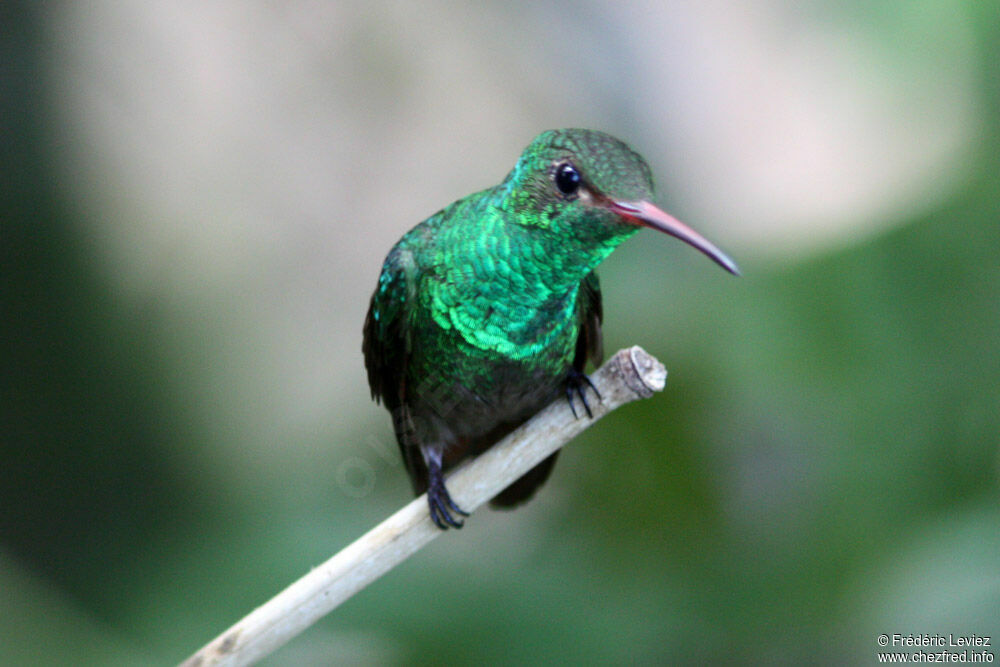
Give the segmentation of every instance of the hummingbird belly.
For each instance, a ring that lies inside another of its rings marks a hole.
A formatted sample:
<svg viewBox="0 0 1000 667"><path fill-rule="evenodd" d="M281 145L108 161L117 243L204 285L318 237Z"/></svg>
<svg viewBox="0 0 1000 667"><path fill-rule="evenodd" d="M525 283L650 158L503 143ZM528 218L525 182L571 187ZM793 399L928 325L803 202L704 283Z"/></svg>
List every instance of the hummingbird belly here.
<svg viewBox="0 0 1000 667"><path fill-rule="evenodd" d="M566 331L555 337L544 350L528 358L512 358L490 350L483 350L471 344L456 330L438 330L433 343L423 346L414 341L413 360L411 380L417 382L409 398L420 413L433 415L438 437L446 442L474 440L495 431L499 426L520 424L550 402L563 391L575 350L576 327L566 327Z"/></svg>

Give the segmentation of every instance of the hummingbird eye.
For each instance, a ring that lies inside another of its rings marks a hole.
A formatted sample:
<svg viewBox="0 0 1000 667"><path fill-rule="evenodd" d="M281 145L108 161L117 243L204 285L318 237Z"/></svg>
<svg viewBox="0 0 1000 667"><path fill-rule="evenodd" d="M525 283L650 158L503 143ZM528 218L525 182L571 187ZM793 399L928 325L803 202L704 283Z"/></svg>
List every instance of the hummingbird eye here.
<svg viewBox="0 0 1000 667"><path fill-rule="evenodd" d="M579 188L581 184L582 178L575 166L568 162L564 162L557 166L554 176L555 183L560 192L567 196L575 193Z"/></svg>

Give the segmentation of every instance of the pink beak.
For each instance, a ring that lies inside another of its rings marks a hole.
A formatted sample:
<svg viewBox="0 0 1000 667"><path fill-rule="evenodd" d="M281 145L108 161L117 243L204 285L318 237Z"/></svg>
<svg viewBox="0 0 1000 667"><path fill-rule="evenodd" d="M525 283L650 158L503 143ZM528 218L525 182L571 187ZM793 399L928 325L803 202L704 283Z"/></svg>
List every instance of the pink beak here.
<svg viewBox="0 0 1000 667"><path fill-rule="evenodd" d="M707 256L733 275L739 276L740 272L734 261L706 239L686 225L654 205L644 200L638 201L612 201L610 208L616 213L638 224L664 232L679 239L695 248Z"/></svg>

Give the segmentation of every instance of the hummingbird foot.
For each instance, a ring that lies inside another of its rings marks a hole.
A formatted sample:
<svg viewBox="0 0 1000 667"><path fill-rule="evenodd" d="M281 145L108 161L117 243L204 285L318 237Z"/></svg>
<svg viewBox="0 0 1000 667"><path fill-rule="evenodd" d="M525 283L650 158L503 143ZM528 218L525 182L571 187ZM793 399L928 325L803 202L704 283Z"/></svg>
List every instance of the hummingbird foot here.
<svg viewBox="0 0 1000 667"><path fill-rule="evenodd" d="M567 376L566 389L566 397L575 418L579 418L574 403L574 394L578 397L584 408L588 417L594 418L586 397L586 389L588 385L597 397L598 401L602 400L600 393L588 376L575 368L571 368Z"/></svg>
<svg viewBox="0 0 1000 667"><path fill-rule="evenodd" d="M470 514L463 510L452 500L445 484L440 459L440 454L435 455L432 451L431 455L425 457L428 468L428 487L427 494L430 516L432 520L439 529L446 530L450 527L458 529L462 528L464 524L463 520L454 518L453 513L467 518Z"/></svg>

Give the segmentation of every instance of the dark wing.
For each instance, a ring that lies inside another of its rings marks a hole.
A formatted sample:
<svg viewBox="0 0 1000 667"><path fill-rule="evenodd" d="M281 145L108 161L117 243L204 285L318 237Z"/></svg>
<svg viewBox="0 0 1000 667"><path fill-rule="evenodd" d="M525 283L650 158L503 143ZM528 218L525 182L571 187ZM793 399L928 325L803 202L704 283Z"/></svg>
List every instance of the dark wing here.
<svg viewBox="0 0 1000 667"><path fill-rule="evenodd" d="M573 363L573 367L582 374L588 361L598 366L603 358L603 345L601 327L603 317L602 300L599 282L596 272L591 271L582 281L577 300L577 316L580 322L580 326ZM540 485L547 480L556 461L559 451L557 450L505 489L491 500L491 505L500 508L511 508L529 499Z"/></svg>
<svg viewBox="0 0 1000 667"><path fill-rule="evenodd" d="M410 344L406 323L408 319L409 274L415 273L407 267L408 254L397 246L388 255L383 266L378 285L372 297L364 326L362 347L372 398L378 402L383 402L391 410L400 405L403 397L405 370L409 354Z"/></svg>
<svg viewBox="0 0 1000 667"><path fill-rule="evenodd" d="M370 387L373 399L382 402L391 413L395 433L407 470L416 489L426 490L427 471L414 433L412 418L406 402L406 373L411 351L410 328L411 305L416 297L418 269L413 253L398 244L387 257L364 324L362 348Z"/></svg>
<svg viewBox="0 0 1000 667"><path fill-rule="evenodd" d="M576 370L582 373L588 360L596 367L600 365L603 360L603 340L601 326L603 318L602 298L598 276L595 271L591 271L582 282L577 301L577 316L580 323L580 328L573 365Z"/></svg>

